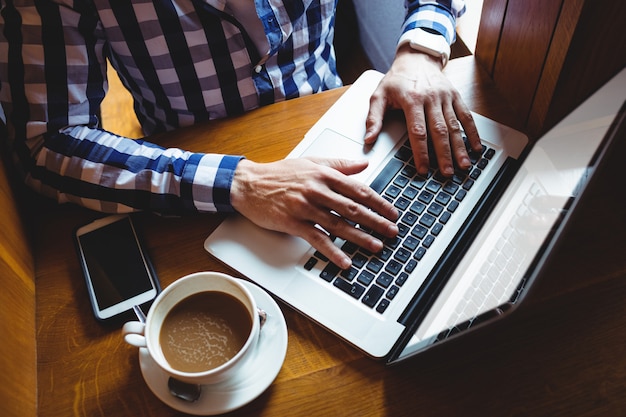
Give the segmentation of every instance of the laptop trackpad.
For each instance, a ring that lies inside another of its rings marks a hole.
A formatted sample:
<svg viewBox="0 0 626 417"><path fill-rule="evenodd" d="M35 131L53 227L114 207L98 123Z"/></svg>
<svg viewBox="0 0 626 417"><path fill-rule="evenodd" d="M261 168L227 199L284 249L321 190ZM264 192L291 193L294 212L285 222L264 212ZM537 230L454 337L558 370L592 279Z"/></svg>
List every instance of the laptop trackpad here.
<svg viewBox="0 0 626 417"><path fill-rule="evenodd" d="M353 176L357 180L364 182L385 158L390 150L394 147L398 140L397 135L395 140L383 133L379 137L373 145L365 145L362 138L358 139L349 138L330 129L325 129L320 134L304 151L301 156L306 157L340 158L351 160L361 160L365 159L369 161L369 165L367 169L360 173Z"/></svg>
<svg viewBox="0 0 626 417"><path fill-rule="evenodd" d="M320 134L303 153L302 156L317 157L339 157L349 159L362 159L366 158L373 148L370 146L365 146L362 139L352 139L342 135L330 129L325 129Z"/></svg>

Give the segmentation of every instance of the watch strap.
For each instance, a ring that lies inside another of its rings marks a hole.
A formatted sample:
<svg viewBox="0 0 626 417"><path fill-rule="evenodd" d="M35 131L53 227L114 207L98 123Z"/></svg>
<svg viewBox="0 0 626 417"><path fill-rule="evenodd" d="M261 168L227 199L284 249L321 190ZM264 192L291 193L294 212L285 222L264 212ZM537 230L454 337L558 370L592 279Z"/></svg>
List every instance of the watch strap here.
<svg viewBox="0 0 626 417"><path fill-rule="evenodd" d="M420 28L412 29L402 34L398 43L398 47L408 43L412 49L420 51L437 58L441 59L442 67L445 67L449 59L450 53L450 46L443 35L427 31Z"/></svg>

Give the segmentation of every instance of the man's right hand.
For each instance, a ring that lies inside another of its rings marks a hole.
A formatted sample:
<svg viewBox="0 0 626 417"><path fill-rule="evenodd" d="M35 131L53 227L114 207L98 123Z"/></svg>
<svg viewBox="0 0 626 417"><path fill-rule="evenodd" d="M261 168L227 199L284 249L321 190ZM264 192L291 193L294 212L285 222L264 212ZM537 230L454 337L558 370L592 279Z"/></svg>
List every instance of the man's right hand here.
<svg viewBox="0 0 626 417"><path fill-rule="evenodd" d="M353 225L359 225L386 237L394 237L399 231L394 222L398 216L397 210L387 201L366 185L349 177L367 168L367 161L353 161L341 159L316 159L302 158L283 160L271 163L256 163L245 159L239 162L231 188L231 203L234 209L261 227L298 236L304 239L342 269L350 268L351 259L333 244L328 234L350 241L375 253L382 249L384 243Z"/></svg>

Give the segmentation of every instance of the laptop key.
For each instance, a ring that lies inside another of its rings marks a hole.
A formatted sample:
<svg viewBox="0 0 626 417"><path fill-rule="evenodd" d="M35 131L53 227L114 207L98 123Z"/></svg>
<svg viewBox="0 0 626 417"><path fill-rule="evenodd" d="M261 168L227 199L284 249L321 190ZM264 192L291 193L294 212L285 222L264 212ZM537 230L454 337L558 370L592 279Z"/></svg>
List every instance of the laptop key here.
<svg viewBox="0 0 626 417"><path fill-rule="evenodd" d="M423 190L419 195L418 198L422 203L429 204L432 199L434 198L434 194L428 191Z"/></svg>
<svg viewBox="0 0 626 417"><path fill-rule="evenodd" d="M387 308L389 305L390 301L387 299L383 299L378 305L375 310L379 313L384 313L384 312Z"/></svg>
<svg viewBox="0 0 626 417"><path fill-rule="evenodd" d="M417 172L416 168L414 166L410 165L407 165L402 169L401 174L403 175L410 178L414 176Z"/></svg>
<svg viewBox="0 0 626 417"><path fill-rule="evenodd" d="M411 159L412 155L412 151L410 147L406 146L403 146L396 152L395 157L405 162Z"/></svg>
<svg viewBox="0 0 626 417"><path fill-rule="evenodd" d="M386 297L390 300L393 300L397 294L400 288L394 285L387 291Z"/></svg>
<svg viewBox="0 0 626 417"><path fill-rule="evenodd" d="M427 185L426 189L431 192L433 193L437 193L440 189L441 188L441 184L435 181L430 181Z"/></svg>
<svg viewBox="0 0 626 417"><path fill-rule="evenodd" d="M418 214L420 214L425 210L426 206L425 204L418 201L416 201L410 206L410 210L415 213Z"/></svg>
<svg viewBox="0 0 626 417"><path fill-rule="evenodd" d="M319 260L314 257L312 257L304 264L304 268L308 271L309 271L315 266L318 261Z"/></svg>
<svg viewBox="0 0 626 417"><path fill-rule="evenodd" d="M405 237L409 231L410 229L408 226L402 223L398 223L397 225L399 230L398 232L398 236L401 237Z"/></svg>
<svg viewBox="0 0 626 417"><path fill-rule="evenodd" d="M356 268L352 267L351 268L344 270L339 275L348 281L352 281L355 278L358 273L358 271Z"/></svg>
<svg viewBox="0 0 626 417"><path fill-rule="evenodd" d="M402 270L403 265L398 262L394 260L391 260L385 267L385 271L395 276L396 275Z"/></svg>
<svg viewBox="0 0 626 417"><path fill-rule="evenodd" d="M435 237L433 235L429 235L422 241L422 245L426 248L430 248L430 247L434 241Z"/></svg>
<svg viewBox="0 0 626 417"><path fill-rule="evenodd" d="M393 178L400 170L404 166L403 162L397 159L392 158L369 186L380 195L387 185L391 182Z"/></svg>
<svg viewBox="0 0 626 417"><path fill-rule="evenodd" d="M378 252L378 258L383 261L387 261L391 256L393 252L392 248L384 247L383 248L379 254Z"/></svg>
<svg viewBox="0 0 626 417"><path fill-rule="evenodd" d="M448 204L452 198L449 194L442 192L436 196L436 197L435 201L439 204L443 205L444 206Z"/></svg>
<svg viewBox="0 0 626 417"><path fill-rule="evenodd" d="M389 274L385 272L382 272L378 277L376 280L376 284L380 285L382 287L387 288L393 282L394 278L394 277Z"/></svg>
<svg viewBox="0 0 626 417"><path fill-rule="evenodd" d="M361 297L365 290L365 287L357 283L351 283L341 278L337 278L333 283L336 287L340 289L346 293L357 299Z"/></svg>
<svg viewBox="0 0 626 417"><path fill-rule="evenodd" d="M421 224L417 224L411 231L411 235L419 239L423 239L428 231L426 227L422 226Z"/></svg>
<svg viewBox="0 0 626 417"><path fill-rule="evenodd" d="M331 282L332 280L337 274L341 269L336 265L332 263L329 263L322 271L319 276L328 282Z"/></svg>
<svg viewBox="0 0 626 417"><path fill-rule="evenodd" d="M315 251L314 256L319 259L325 262L329 261L328 260L328 258L320 252L319 251Z"/></svg>
<svg viewBox="0 0 626 417"><path fill-rule="evenodd" d="M374 258L375 259L372 259L367 263L366 268L370 271L374 273L378 273L382 268L383 266L383 262L378 259Z"/></svg>
<svg viewBox="0 0 626 417"><path fill-rule="evenodd" d="M405 248L401 247L395 252L394 257L397 261L401 263L405 263L409 260L411 256L411 252Z"/></svg>
<svg viewBox="0 0 626 417"><path fill-rule="evenodd" d="M348 254L353 254L357 251L358 247L358 245L348 241L347 241L342 245L341 250Z"/></svg>
<svg viewBox="0 0 626 417"><path fill-rule="evenodd" d="M420 240L414 237L410 236L404 240L402 246L410 251L414 251L416 249L420 242Z"/></svg>
<svg viewBox="0 0 626 417"><path fill-rule="evenodd" d="M402 222L410 226L412 226L417 221L418 217L414 213L408 212L401 218L401 220Z"/></svg>
<svg viewBox="0 0 626 417"><path fill-rule="evenodd" d="M368 271L365 270L361 272L357 278L357 281L365 286L369 286L374 279L375 275Z"/></svg>
<svg viewBox="0 0 626 417"><path fill-rule="evenodd" d="M399 210L404 211L409 207L410 203L410 201L402 197L400 197L395 201L394 206Z"/></svg>
<svg viewBox="0 0 626 417"><path fill-rule="evenodd" d="M384 290L380 287L374 284L366 293L362 298L362 302L369 307L373 308L382 296L384 294Z"/></svg>
<svg viewBox="0 0 626 417"><path fill-rule="evenodd" d="M411 181L410 183L412 187L419 189L422 189L426 183L427 180L424 178L420 176L415 176Z"/></svg>
<svg viewBox="0 0 626 417"><path fill-rule="evenodd" d="M403 272L399 274L399 275L395 282L398 286L400 286L404 285L404 284L409 277L409 276L407 273Z"/></svg>
<svg viewBox="0 0 626 417"><path fill-rule="evenodd" d="M448 194L452 195L456 194L456 193L459 188L458 184L455 183L451 181L449 182L447 182L443 188L443 191L447 192Z"/></svg>
<svg viewBox="0 0 626 417"><path fill-rule="evenodd" d="M360 269L361 268L365 265L368 260L368 258L364 255L362 253L358 252L353 256L352 261L352 265L356 268Z"/></svg>
<svg viewBox="0 0 626 417"><path fill-rule="evenodd" d="M404 188L409 182L409 180L408 178L401 175L399 175L394 179L393 184L400 188Z"/></svg>
<svg viewBox="0 0 626 417"><path fill-rule="evenodd" d="M426 248L422 247L419 247L415 252L413 257L418 261L419 261L422 259L426 252Z"/></svg>
<svg viewBox="0 0 626 417"><path fill-rule="evenodd" d="M405 268L404 270L408 273L409 273L413 272L415 268L416 268L418 263L416 260L412 259L410 259L406 264ZM398 284L401 285L403 284Z"/></svg>
<svg viewBox="0 0 626 417"><path fill-rule="evenodd" d="M429 228L435 223L436 219L436 218L431 215L426 213L427 214L423 214L418 223L427 228Z"/></svg>
<svg viewBox="0 0 626 417"><path fill-rule="evenodd" d="M386 195L392 198L392 201L400 194L402 190L398 187L394 185L390 185L385 192L385 196Z"/></svg>

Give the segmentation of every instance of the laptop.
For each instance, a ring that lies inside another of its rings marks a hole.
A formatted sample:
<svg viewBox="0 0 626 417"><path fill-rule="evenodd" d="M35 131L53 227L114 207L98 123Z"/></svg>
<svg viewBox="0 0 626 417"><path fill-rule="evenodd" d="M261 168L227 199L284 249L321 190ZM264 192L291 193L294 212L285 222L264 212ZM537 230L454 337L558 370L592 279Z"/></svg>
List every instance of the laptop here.
<svg viewBox="0 0 626 417"><path fill-rule="evenodd" d="M618 131L624 134L626 74L624 70L534 144L522 133L477 114L474 118L484 146L482 152L471 154L473 165L469 171L458 171L453 178L442 178L434 165L427 176L415 174L403 117L390 117L374 147L364 147L363 140L369 98L383 75L374 71L366 71L314 125L287 158L315 156L369 159L369 168L356 176L397 206L401 214L398 222L400 233L397 239L386 239L383 251L374 255L336 237L335 243L353 258L353 269L339 270L302 239L260 228L238 214L228 217L207 238L204 245L206 251L276 297L373 358L394 364L506 315L521 301L549 256L596 167L601 164Z"/></svg>

